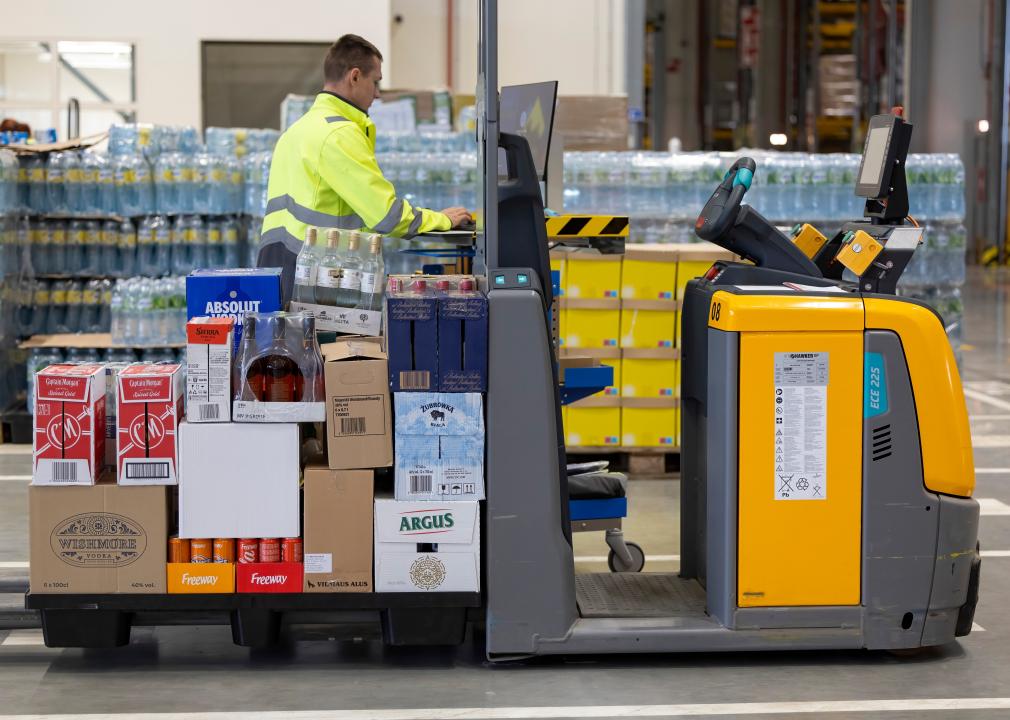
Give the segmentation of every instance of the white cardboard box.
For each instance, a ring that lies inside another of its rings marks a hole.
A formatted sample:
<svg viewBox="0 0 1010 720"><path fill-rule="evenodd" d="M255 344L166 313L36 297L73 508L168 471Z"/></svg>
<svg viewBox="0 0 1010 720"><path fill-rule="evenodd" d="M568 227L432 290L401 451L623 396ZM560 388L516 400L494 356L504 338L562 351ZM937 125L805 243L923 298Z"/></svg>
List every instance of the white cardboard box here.
<svg viewBox="0 0 1010 720"><path fill-rule="evenodd" d="M233 318L211 317L194 317L187 323L186 376L186 413L188 422L226 422L231 420L232 391L231 386L234 322Z"/></svg>
<svg viewBox="0 0 1010 720"><path fill-rule="evenodd" d="M316 318L316 330L371 336L381 336L382 311L370 311L351 308L337 307L292 301L290 305L291 312L308 312Z"/></svg>
<svg viewBox="0 0 1010 720"><path fill-rule="evenodd" d="M183 422L180 429L179 534L182 538L279 538L300 536L299 481L299 427L295 424L190 423Z"/></svg>
<svg viewBox="0 0 1010 720"><path fill-rule="evenodd" d="M475 501L441 502L419 502L399 501L389 498L377 498L375 502L375 591L384 592L478 592L480 588L480 548L479 503Z"/></svg>

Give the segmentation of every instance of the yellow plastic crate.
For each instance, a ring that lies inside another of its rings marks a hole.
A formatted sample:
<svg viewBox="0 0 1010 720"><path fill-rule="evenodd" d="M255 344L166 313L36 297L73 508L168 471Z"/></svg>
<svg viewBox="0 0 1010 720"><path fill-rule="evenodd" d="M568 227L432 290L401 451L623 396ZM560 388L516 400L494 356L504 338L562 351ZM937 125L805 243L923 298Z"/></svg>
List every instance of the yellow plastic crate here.
<svg viewBox="0 0 1010 720"><path fill-rule="evenodd" d="M676 344L676 333L678 321L678 312L672 308L672 303L670 310L637 309L626 306L622 308L620 322L621 348L640 348L644 349L673 348Z"/></svg>
<svg viewBox="0 0 1010 720"><path fill-rule="evenodd" d="M573 253L565 261L565 297L576 299L601 300L615 300L620 298L622 264L620 255L594 255L586 253Z"/></svg>
<svg viewBox="0 0 1010 720"><path fill-rule="evenodd" d="M679 407L671 406L667 407L621 407L622 445L626 447L643 447L674 448L679 446Z"/></svg>
<svg viewBox="0 0 1010 720"><path fill-rule="evenodd" d="M641 246L627 246L622 269L622 286L621 297L625 300L674 300L676 292L677 266L678 253L675 245L643 245Z"/></svg>
<svg viewBox="0 0 1010 720"><path fill-rule="evenodd" d="M627 398L671 398L680 396L680 361L675 355L671 357L630 357L626 354L621 360L621 396Z"/></svg>
<svg viewBox="0 0 1010 720"><path fill-rule="evenodd" d="M621 326L621 309L589 309L568 307L565 312L565 323L564 348L618 348Z"/></svg>
<svg viewBox="0 0 1010 720"><path fill-rule="evenodd" d="M584 406L577 403L567 407L567 418L565 422L566 445L573 447L588 447L619 446L621 441L621 420L622 408L618 406Z"/></svg>

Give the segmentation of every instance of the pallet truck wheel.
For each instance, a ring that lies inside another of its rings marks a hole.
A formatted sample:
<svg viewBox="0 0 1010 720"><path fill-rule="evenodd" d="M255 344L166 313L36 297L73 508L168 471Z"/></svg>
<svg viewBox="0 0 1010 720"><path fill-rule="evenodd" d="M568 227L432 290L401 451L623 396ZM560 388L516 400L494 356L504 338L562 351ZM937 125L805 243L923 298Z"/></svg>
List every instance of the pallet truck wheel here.
<svg viewBox="0 0 1010 720"><path fill-rule="evenodd" d="M608 566L612 572L639 572L644 568L645 560L645 554L641 547L637 544L629 541L626 545L629 553L632 557L632 563L626 567L623 560L612 550L608 553Z"/></svg>

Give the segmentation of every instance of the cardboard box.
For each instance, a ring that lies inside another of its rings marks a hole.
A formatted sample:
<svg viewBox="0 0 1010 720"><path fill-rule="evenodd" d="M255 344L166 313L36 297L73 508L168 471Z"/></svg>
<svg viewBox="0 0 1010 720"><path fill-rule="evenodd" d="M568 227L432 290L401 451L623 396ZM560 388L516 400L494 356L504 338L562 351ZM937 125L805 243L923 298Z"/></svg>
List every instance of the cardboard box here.
<svg viewBox="0 0 1010 720"><path fill-rule="evenodd" d="M232 420L237 423L253 423L286 424L304 422L323 422L326 417L326 407L324 402L271 402L236 400L232 404Z"/></svg>
<svg viewBox="0 0 1010 720"><path fill-rule="evenodd" d="M304 499L304 592L371 592L373 565L373 513L374 483L373 472L369 470L332 470L327 468L310 466L305 469L303 485Z"/></svg>
<svg viewBox="0 0 1010 720"><path fill-rule="evenodd" d="M32 485L95 485L105 463L106 405L106 370L101 364L83 365L56 364L37 372L35 383L35 397L33 461Z"/></svg>
<svg viewBox="0 0 1010 720"><path fill-rule="evenodd" d="M117 465L117 418L118 374L131 363L124 362L104 362L106 373L106 423L104 463L105 467L115 469Z"/></svg>
<svg viewBox="0 0 1010 720"><path fill-rule="evenodd" d="M673 448L679 446L679 407L675 400L663 401L666 405L652 404L645 400L633 400L625 399L621 411L622 445L628 447L650 447Z"/></svg>
<svg viewBox="0 0 1010 720"><path fill-rule="evenodd" d="M187 322L186 416L189 422L226 422L231 420L232 390L231 386L234 339L234 319L198 317Z"/></svg>
<svg viewBox="0 0 1010 720"><path fill-rule="evenodd" d="M183 415L183 383L182 366L174 364L133 364L122 370L118 375L117 408L117 480L122 485L173 485L178 483L178 445L177 430Z"/></svg>
<svg viewBox="0 0 1010 720"><path fill-rule="evenodd" d="M622 370L622 398L668 398L680 396L680 372L679 349L628 349L623 351Z"/></svg>
<svg viewBox="0 0 1010 720"><path fill-rule="evenodd" d="M291 312L305 312L315 317L317 331L335 332L349 334L380 336L382 325L382 312L322 305L292 301L290 305Z"/></svg>
<svg viewBox="0 0 1010 720"><path fill-rule="evenodd" d="M405 500L471 500L484 499L484 434L483 401L481 393L397 393L394 397L395 427L395 498Z"/></svg>
<svg viewBox="0 0 1010 720"><path fill-rule="evenodd" d="M226 594L235 592L235 563L167 563L167 578L168 594Z"/></svg>
<svg viewBox="0 0 1010 720"><path fill-rule="evenodd" d="M299 483L299 427L295 424L256 424L222 423L192 424L183 421L180 428L179 517L179 536L183 538L279 538L300 536Z"/></svg>
<svg viewBox="0 0 1010 720"><path fill-rule="evenodd" d="M603 255L588 253L572 253L566 262L566 297L572 299L580 299L599 300L620 298L621 284L621 255Z"/></svg>
<svg viewBox="0 0 1010 720"><path fill-rule="evenodd" d="M621 297L625 300L672 300L676 298L677 278L678 245L662 244L660 245L627 245L625 252L622 270L622 282Z"/></svg>
<svg viewBox="0 0 1010 720"><path fill-rule="evenodd" d="M379 592L480 592L480 531L479 504L475 501L433 503L429 502L409 502L380 498L375 500L375 588Z"/></svg>
<svg viewBox="0 0 1010 720"><path fill-rule="evenodd" d="M621 417L620 398L595 398L591 397L568 406L568 412L565 424L566 445L573 447L596 447L619 446L621 441Z"/></svg>
<svg viewBox="0 0 1010 720"><path fill-rule="evenodd" d="M623 151L628 149L628 104L627 97L623 95L607 96L564 96L558 97L554 132L561 139L563 148L568 151Z"/></svg>
<svg viewBox="0 0 1010 720"><path fill-rule="evenodd" d="M282 310L281 297L281 270L277 268L252 268L248 269L195 270L186 279L187 319L201 316L214 317L229 317L235 322L234 342L236 350L241 342L242 324L246 313L257 312L263 313Z"/></svg>
<svg viewBox="0 0 1010 720"><path fill-rule="evenodd" d="M394 294L387 291L385 302L386 347L388 354L389 386L396 392L416 391L429 393L438 387L437 351L438 347L437 299L434 294L423 295L406 292Z"/></svg>
<svg viewBox="0 0 1010 720"><path fill-rule="evenodd" d="M303 564L295 562L276 562L272 563L259 563L237 564L236 569L236 592L241 593L302 593L304 579Z"/></svg>
<svg viewBox="0 0 1010 720"><path fill-rule="evenodd" d="M564 301L566 334L564 348L619 348L621 317L620 300L596 301L577 301L570 299Z"/></svg>
<svg viewBox="0 0 1010 720"><path fill-rule="evenodd" d="M635 301L627 301L621 311L621 324L620 335L622 348L661 349L675 347L677 326L679 318L674 303L663 303L669 309L639 309L634 305Z"/></svg>
<svg viewBox="0 0 1010 720"><path fill-rule="evenodd" d="M438 391L443 392L463 393L476 392L485 392L487 388L488 310L487 298L478 291L472 294L442 295L438 299Z"/></svg>
<svg viewBox="0 0 1010 720"><path fill-rule="evenodd" d="M129 487L104 482L90 487L29 487L30 588L33 593L164 593L166 586L166 567L168 524L168 488L163 486Z"/></svg>
<svg viewBox="0 0 1010 720"><path fill-rule="evenodd" d="M377 343L353 339L341 339L334 343L325 345L321 349L324 359L328 460L330 468L341 469L389 467L392 463L392 417L389 386L388 365L385 353Z"/></svg>
<svg viewBox="0 0 1010 720"><path fill-rule="evenodd" d="M599 393L590 397L619 397L621 393L623 369L621 350L617 348L608 348L604 349L564 349L559 352L559 368L570 367L597 367L603 365L613 368L613 384L605 388Z"/></svg>

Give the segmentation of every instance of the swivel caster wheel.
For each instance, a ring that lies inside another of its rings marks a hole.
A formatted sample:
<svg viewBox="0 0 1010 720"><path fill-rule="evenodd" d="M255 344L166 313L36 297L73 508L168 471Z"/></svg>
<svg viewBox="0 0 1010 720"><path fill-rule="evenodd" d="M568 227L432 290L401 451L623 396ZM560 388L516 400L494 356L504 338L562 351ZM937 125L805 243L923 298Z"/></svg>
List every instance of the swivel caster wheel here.
<svg viewBox="0 0 1010 720"><path fill-rule="evenodd" d="M645 555L643 550L637 543L630 542L625 543L628 553L631 557L631 563L626 563L618 553L611 549L608 555L608 566L612 572L641 572L644 567L645 561Z"/></svg>

